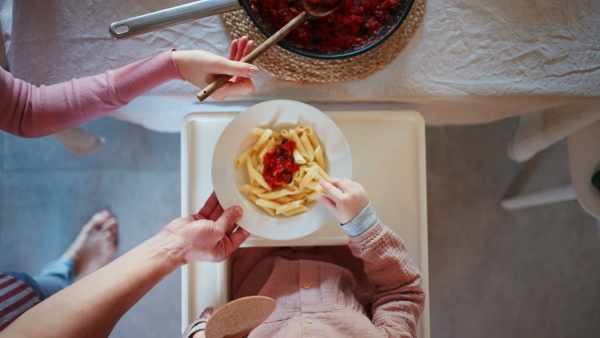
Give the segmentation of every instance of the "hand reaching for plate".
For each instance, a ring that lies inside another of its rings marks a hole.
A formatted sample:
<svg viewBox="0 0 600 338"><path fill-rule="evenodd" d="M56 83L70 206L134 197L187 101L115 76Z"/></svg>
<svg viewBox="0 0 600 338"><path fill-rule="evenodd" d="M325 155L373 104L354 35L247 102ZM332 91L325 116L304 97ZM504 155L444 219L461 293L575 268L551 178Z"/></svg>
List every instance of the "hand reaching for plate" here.
<svg viewBox="0 0 600 338"><path fill-rule="evenodd" d="M243 212L242 208L238 206L233 206L224 211L220 204L214 192L213 192L199 213L187 217L176 219L169 223L162 231L174 235L177 245L177 249L185 253L184 258L184 264L194 261L217 262L221 262L240 246L250 235L247 231L241 228L234 232L237 226L236 222L241 218Z"/></svg>
<svg viewBox="0 0 600 338"><path fill-rule="evenodd" d="M358 183L348 179L331 179L330 182L324 181L319 182L322 187L327 191L329 197L324 195L317 197L317 201L323 203L333 214L341 224L345 224L351 221L366 207L369 202L369 199L366 190Z"/></svg>

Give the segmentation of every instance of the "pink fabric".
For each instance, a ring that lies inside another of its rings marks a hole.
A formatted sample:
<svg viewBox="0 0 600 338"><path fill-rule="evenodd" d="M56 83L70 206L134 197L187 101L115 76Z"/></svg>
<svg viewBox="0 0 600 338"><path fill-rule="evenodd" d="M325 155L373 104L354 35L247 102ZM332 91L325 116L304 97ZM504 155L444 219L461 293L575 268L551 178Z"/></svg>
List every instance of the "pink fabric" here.
<svg viewBox="0 0 600 338"><path fill-rule="evenodd" d="M11 74L0 68L0 92L3 96L0 100L0 129L12 134L24 137L37 137L46 136L93 120L107 115L111 112L125 105L138 96L160 85L173 79L182 79L171 56L171 51L166 51L154 57L137 62L115 70L110 70L98 75L77 79L53 85L37 87L18 79L13 78Z"/></svg>
<svg viewBox="0 0 600 338"><path fill-rule="evenodd" d="M237 250L232 257L232 294L234 299L252 295L264 295L276 300L277 308L271 316L251 333L249 337L416 337L417 324L424 307L425 296L419 286L422 280L417 267L400 238L379 220L376 225L360 236L352 237L348 247L254 248Z"/></svg>

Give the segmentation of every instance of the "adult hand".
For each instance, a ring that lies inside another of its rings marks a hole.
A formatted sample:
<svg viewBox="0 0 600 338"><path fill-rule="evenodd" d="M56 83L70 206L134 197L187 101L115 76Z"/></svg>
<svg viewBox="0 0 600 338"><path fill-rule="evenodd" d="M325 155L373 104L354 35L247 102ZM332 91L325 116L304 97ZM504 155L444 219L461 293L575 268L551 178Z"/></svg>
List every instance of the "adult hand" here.
<svg viewBox="0 0 600 338"><path fill-rule="evenodd" d="M234 76L230 81L211 95L215 100L221 101L230 96L240 95L254 91L254 85L250 79L258 76L260 72L258 68L250 64L238 62L244 57L251 52L254 46L254 42L245 36L237 40L232 40L229 59L205 51L195 50L173 51L172 56L182 77L187 81L195 85L200 88L204 88L215 80L222 74L225 74Z"/></svg>
<svg viewBox="0 0 600 338"><path fill-rule="evenodd" d="M162 231L167 233L175 235L178 245L176 245L177 250L182 250L184 260L184 264L194 261L221 262L226 258L242 244L248 237L251 234L241 228L234 232L237 226L236 222L241 218L243 212L241 207L234 206L224 210L217 199L214 191L199 213L183 218L176 219L168 224Z"/></svg>
<svg viewBox="0 0 600 338"><path fill-rule="evenodd" d="M331 179L330 182L324 181L318 182L327 192L330 197L322 195L317 197L317 200L325 205L333 214L341 224L346 224L352 220L366 207L369 202L369 199L366 190L359 183L346 179Z"/></svg>

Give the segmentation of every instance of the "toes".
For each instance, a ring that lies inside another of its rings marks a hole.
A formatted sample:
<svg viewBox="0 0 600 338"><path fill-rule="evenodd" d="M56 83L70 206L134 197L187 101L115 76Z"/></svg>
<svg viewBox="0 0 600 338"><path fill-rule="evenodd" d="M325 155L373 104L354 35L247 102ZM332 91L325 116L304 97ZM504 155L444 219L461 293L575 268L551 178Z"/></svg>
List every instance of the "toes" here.
<svg viewBox="0 0 600 338"><path fill-rule="evenodd" d="M106 210L103 210L93 215L91 219L88 221L88 225L92 227L97 227L104 223L110 216L110 212Z"/></svg>
<svg viewBox="0 0 600 338"><path fill-rule="evenodd" d="M115 218L114 217L110 217L110 218L104 221L101 225L100 229L103 231L116 231L117 222Z"/></svg>
<svg viewBox="0 0 600 338"><path fill-rule="evenodd" d="M118 237L116 232L108 231L104 233L105 238L107 242L110 247L116 248L118 243Z"/></svg>
<svg viewBox="0 0 600 338"><path fill-rule="evenodd" d="M102 224L102 231L111 244L113 244L115 248L118 244L118 234L117 223L116 218L112 217Z"/></svg>

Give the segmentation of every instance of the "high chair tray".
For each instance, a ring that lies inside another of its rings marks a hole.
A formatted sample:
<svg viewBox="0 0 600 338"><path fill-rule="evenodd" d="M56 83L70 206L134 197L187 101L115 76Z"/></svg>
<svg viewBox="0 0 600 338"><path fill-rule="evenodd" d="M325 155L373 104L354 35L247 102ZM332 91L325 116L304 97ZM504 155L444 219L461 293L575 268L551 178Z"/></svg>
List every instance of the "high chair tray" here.
<svg viewBox="0 0 600 338"><path fill-rule="evenodd" d="M421 115L414 111L387 110L383 111L324 111L338 126L344 135L351 151L353 167L353 179L363 185L368 192L374 211L383 222L401 236L424 276L422 287L427 294L426 308L419 323L419 337L429 337L429 312L426 191L425 140L425 124ZM221 133L238 112L225 113L196 113L188 115L183 121L181 155L182 167L182 216L187 216L197 212L212 192L211 161L215 147ZM182 324L185 329L207 306L219 307L229 301L229 271L227 263L192 263L182 269ZM334 219L323 228L305 237L293 240L279 241L252 236L244 243L243 247L280 246L307 246L344 245L348 243L348 236Z"/></svg>

